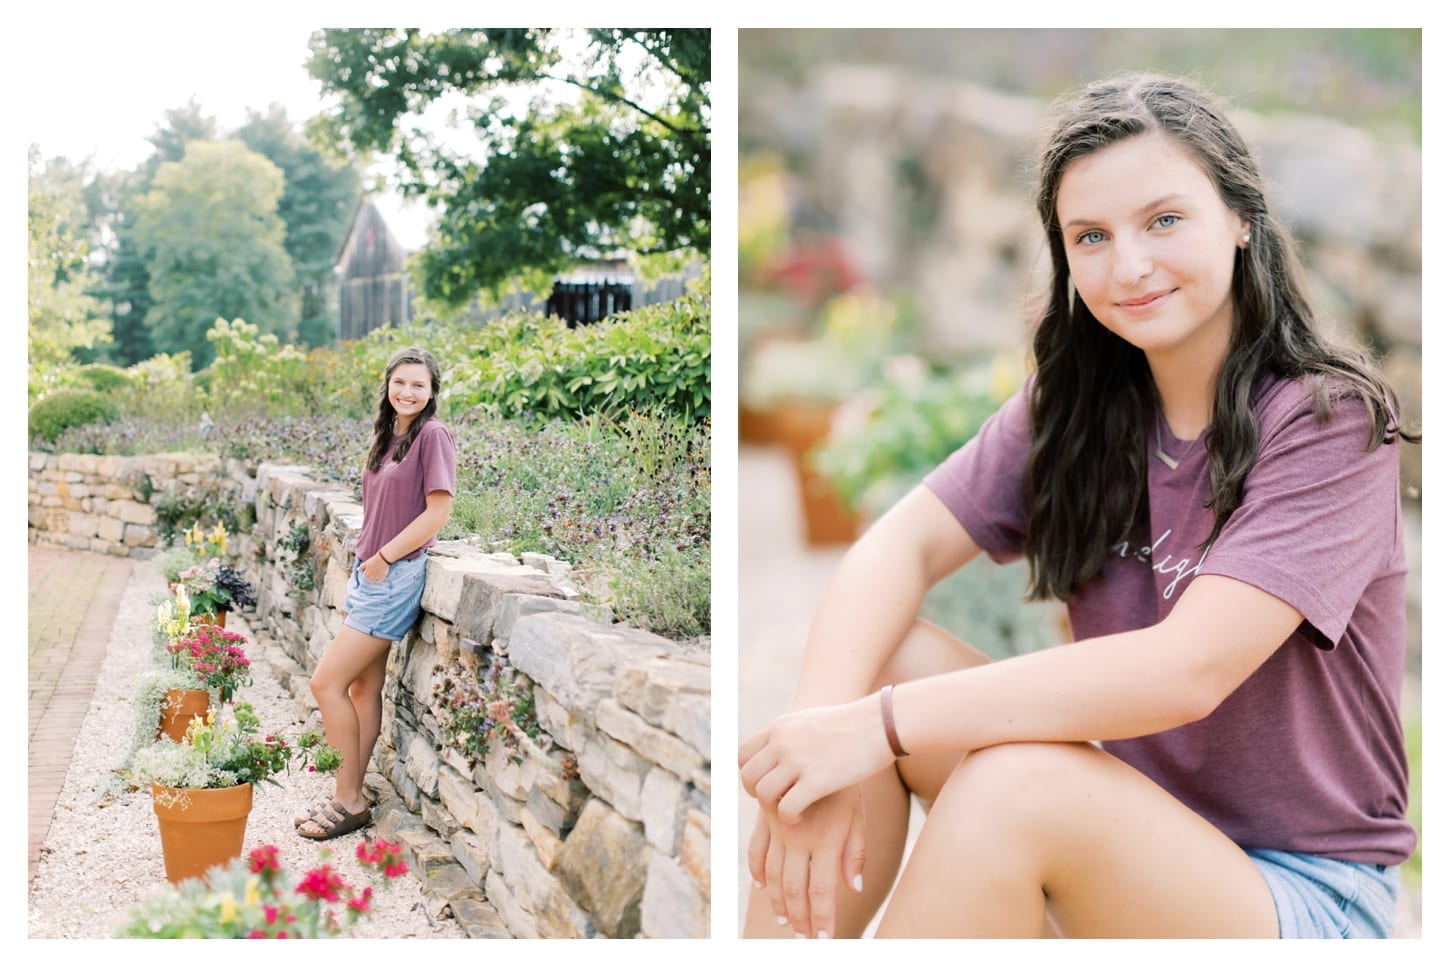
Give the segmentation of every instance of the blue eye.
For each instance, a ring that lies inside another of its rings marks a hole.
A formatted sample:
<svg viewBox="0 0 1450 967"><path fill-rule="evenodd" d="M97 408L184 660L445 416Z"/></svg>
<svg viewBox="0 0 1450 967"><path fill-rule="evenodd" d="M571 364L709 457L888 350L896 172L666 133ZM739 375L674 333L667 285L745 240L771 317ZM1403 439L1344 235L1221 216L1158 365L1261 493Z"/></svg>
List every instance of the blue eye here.
<svg viewBox="0 0 1450 967"><path fill-rule="evenodd" d="M1086 244L1091 245L1099 243L1106 238L1106 234L1099 230L1090 230L1078 236L1076 240L1078 244Z"/></svg>
<svg viewBox="0 0 1450 967"><path fill-rule="evenodd" d="M1165 213L1159 216L1155 221L1155 225L1162 227L1170 227L1180 220L1181 216L1174 214Z"/></svg>

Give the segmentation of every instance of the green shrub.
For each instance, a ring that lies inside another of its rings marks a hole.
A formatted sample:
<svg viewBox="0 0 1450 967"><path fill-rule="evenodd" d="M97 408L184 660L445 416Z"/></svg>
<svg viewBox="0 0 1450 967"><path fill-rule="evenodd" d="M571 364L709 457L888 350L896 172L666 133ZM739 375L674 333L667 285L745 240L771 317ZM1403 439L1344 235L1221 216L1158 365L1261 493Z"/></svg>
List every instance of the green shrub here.
<svg viewBox="0 0 1450 967"><path fill-rule="evenodd" d="M862 394L848 408L849 417L835 420L829 439L813 453L815 464L849 505L872 517L885 510L939 463L971 438L1018 384L1018 375L998 360L983 360L945 372L932 372L904 356L888 372L888 379Z"/></svg>
<svg viewBox="0 0 1450 967"><path fill-rule="evenodd" d="M685 553L667 551L654 561L621 563L609 580L613 610L617 618L633 626L646 628L660 635L674 639L693 638L710 632L711 566L708 548L697 548Z"/></svg>
<svg viewBox="0 0 1450 967"><path fill-rule="evenodd" d="M96 363L83 366L77 371L78 377L92 389L102 393L109 393L122 389L128 389L132 384L132 377L127 370L113 365Z"/></svg>
<svg viewBox="0 0 1450 967"><path fill-rule="evenodd" d="M119 416L119 408L107 395L93 390L63 389L55 392L33 405L29 413L29 431L32 438L39 438L52 444L60 434L68 428L112 420Z"/></svg>
<svg viewBox="0 0 1450 967"><path fill-rule="evenodd" d="M710 416L710 313L707 299L693 293L666 304L649 306L589 325L570 328L559 318L517 313L493 321L479 331L470 364L457 366L455 397L465 403L494 406L505 417L542 421L575 418L596 412L616 417L634 410L663 409L691 422Z"/></svg>

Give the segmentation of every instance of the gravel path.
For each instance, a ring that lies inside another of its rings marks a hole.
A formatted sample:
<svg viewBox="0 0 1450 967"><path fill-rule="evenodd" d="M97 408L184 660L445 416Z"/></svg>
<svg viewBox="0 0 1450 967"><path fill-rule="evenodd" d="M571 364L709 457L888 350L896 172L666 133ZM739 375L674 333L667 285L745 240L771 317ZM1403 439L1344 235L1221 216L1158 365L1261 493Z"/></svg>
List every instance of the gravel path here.
<svg viewBox="0 0 1450 967"><path fill-rule="evenodd" d="M126 759L135 725L133 682L149 665L156 598L165 593L164 579L150 562L139 562L119 609L107 656L79 737L29 896L28 932L31 938L112 938L133 904L166 884L159 834L148 791L128 791L114 780L114 772ZM352 853L364 834L354 833L323 844L296 835L291 818L332 793L331 777L310 772L280 775L282 786L258 786L246 831L244 852L267 842L279 846L283 867L300 873L320 863L330 846L330 861L346 880L360 887L372 882ZM453 920L436 918L412 874L374 888L374 913L353 927L350 935L367 938L461 938L463 934ZM300 731L308 712L282 685L258 649L248 649L254 667L253 684L240 690L237 698L252 702L266 730ZM244 619L230 614L226 626L254 639Z"/></svg>

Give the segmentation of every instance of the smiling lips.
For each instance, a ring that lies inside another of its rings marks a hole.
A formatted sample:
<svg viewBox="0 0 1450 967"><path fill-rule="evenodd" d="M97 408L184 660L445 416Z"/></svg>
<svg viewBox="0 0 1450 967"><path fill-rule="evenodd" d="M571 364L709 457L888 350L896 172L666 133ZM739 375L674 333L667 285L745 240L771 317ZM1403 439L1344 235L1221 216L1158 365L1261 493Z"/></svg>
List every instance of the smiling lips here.
<svg viewBox="0 0 1450 967"><path fill-rule="evenodd" d="M1175 289L1166 289L1150 293L1137 298L1119 301L1116 305L1121 309L1137 313L1156 308L1165 299L1175 291Z"/></svg>

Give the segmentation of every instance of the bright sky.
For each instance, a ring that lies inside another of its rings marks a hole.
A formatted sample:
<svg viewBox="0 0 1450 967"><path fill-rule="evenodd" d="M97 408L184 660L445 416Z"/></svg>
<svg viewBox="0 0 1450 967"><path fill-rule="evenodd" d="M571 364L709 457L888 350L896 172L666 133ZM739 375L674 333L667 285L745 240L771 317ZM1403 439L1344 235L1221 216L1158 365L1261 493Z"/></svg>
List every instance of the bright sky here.
<svg viewBox="0 0 1450 967"><path fill-rule="evenodd" d="M241 17L224 25L170 19L147 25L134 14L101 29L40 28L18 46L29 90L15 100L21 107L18 135L39 145L45 158L61 154L75 161L91 156L99 168L132 168L153 150L146 140L161 125L164 112L195 99L205 114L216 117L221 134L243 124L248 108L264 113L271 102L283 103L291 120L302 121L322 108L318 84L308 76L304 66L311 27L282 25L268 17Z"/></svg>

